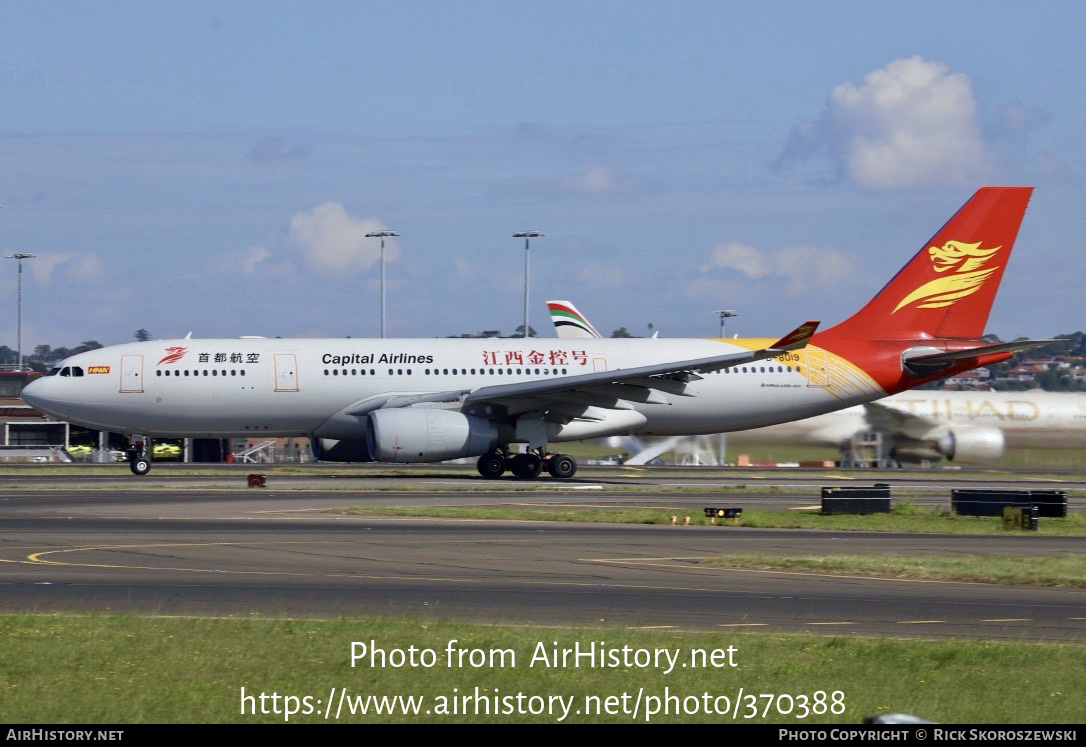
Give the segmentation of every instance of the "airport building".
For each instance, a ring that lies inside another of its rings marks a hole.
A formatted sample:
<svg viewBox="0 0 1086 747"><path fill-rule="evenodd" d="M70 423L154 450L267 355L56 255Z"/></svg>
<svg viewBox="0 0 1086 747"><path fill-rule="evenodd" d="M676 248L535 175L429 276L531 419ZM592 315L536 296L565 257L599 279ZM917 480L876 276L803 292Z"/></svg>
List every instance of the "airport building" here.
<svg viewBox="0 0 1086 747"><path fill-rule="evenodd" d="M66 449L69 443L70 425L65 422L53 420L34 409L19 398L22 387L42 375L38 372L6 366L0 369L0 462L15 461L70 461Z"/></svg>

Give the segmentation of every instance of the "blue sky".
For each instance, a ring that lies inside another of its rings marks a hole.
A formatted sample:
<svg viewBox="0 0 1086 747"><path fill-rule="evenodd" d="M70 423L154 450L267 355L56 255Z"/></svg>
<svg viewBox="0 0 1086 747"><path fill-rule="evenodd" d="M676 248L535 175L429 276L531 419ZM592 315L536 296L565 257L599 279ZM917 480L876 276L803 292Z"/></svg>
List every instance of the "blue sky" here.
<svg viewBox="0 0 1086 747"><path fill-rule="evenodd" d="M523 243L510 234L531 228L547 234L532 244L532 325L551 336L543 301L572 299L606 335L619 326L646 335L649 324L666 336L709 336L719 329L714 309L736 309L728 332L773 337L812 317L832 325L858 308L983 184L1031 184L1037 188L988 329L1005 338L1052 335L1086 328L1082 315L1086 93L1081 38L1086 12L1078 3L942 2L594 2L305 2L15 2L0 4L0 251L38 254L25 266L23 347L127 342L141 326L156 336L376 336L379 331L378 243L363 234L386 227L403 235L387 247L389 335L427 337L498 328L509 334L523 319ZM0 264L0 343L15 347L15 262Z"/></svg>

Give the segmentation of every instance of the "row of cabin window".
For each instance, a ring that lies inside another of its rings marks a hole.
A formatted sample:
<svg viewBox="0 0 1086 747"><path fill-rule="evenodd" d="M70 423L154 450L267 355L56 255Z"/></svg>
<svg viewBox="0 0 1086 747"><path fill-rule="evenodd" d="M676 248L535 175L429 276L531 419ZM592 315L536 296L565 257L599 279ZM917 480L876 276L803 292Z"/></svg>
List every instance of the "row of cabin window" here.
<svg viewBox="0 0 1086 747"><path fill-rule="evenodd" d="M47 376L55 375L80 377L84 375L83 369L78 366L51 369ZM470 375L503 375L503 368L477 369L471 368ZM716 373L748 373L748 367L742 367L721 369ZM425 375L450 375L450 369L425 369ZM535 375L559 375L559 369L537 369L533 371ZM325 369L324 375L348 375L347 369ZM239 370L221 371L222 376L245 376L245 369ZM468 375L469 369L451 369L452 375ZM367 369L350 369L350 375L367 375ZM173 370L174 376L190 376L190 370ZM792 372L792 366L776 366L776 372ZM388 369L388 375L404 375L404 369ZM155 371L157 376L171 376L171 369ZM766 367L751 367L749 372L766 372ZM505 375L514 375L514 369L505 369ZM523 369L523 374L532 375L533 369ZM210 376L219 376L218 370L211 369ZM193 370L191 376L202 375L199 370ZM375 369L369 369L368 375L375 376ZM522 368L516 368L516 375L522 375ZM208 369L203 369L202 376L209 376ZM802 373L801 366L796 366L796 373ZM406 375L412 375L412 369L406 369ZM561 374L567 374L567 369L563 368ZM773 373L773 366L769 366L769 372Z"/></svg>
<svg viewBox="0 0 1086 747"><path fill-rule="evenodd" d="M504 370L500 368L480 369L474 369L470 369L470 375L533 375L533 369L515 369L509 368ZM374 369L330 369L324 369L324 376L330 376L367 375L372 376L376 375ZM469 375L469 369L457 369L425 369L425 375ZM534 375L565 375L569 369L538 369L534 369ZM405 375L413 375L412 369L388 369L388 376Z"/></svg>
<svg viewBox="0 0 1086 747"><path fill-rule="evenodd" d="M741 367L737 367L721 369L716 372L725 374L730 373L748 373L748 367L745 366ZM776 366L776 372L773 366L768 367L768 373L779 372L792 372L794 367L790 366ZM767 373L767 368L763 366L759 367L750 366L750 373ZM801 367L797 365L794 372L802 373Z"/></svg>
<svg viewBox="0 0 1086 747"><path fill-rule="evenodd" d="M179 370L175 369L171 371L170 369L159 369L155 371L157 376L201 376L218 376L220 370L210 369L210 375L208 369L199 370L192 370L191 374L189 369ZM239 371L231 369L228 374L228 370L221 370L222 377L231 376L245 376L247 372L243 369Z"/></svg>

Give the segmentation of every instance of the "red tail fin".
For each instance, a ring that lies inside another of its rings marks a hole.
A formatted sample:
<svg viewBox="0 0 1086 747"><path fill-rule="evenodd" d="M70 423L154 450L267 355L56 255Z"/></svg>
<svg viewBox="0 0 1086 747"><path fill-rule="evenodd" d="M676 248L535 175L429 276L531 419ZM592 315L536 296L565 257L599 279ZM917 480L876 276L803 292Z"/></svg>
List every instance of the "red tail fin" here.
<svg viewBox="0 0 1086 747"><path fill-rule="evenodd" d="M978 339L982 337L988 316L1032 192L1032 187L985 187L980 189L898 274L860 312L823 334L886 340L931 338Z"/></svg>

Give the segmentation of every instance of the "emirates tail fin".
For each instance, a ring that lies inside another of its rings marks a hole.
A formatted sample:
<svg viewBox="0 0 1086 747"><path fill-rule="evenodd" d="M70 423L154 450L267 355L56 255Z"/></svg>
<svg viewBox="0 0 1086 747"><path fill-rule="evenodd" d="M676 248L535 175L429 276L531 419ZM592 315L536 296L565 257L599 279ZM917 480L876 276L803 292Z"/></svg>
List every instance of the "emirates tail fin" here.
<svg viewBox="0 0 1086 747"><path fill-rule="evenodd" d="M580 313L570 301L558 300L547 301L547 306L558 337L568 339L590 339L602 337L584 315Z"/></svg>

